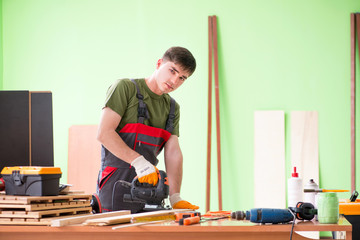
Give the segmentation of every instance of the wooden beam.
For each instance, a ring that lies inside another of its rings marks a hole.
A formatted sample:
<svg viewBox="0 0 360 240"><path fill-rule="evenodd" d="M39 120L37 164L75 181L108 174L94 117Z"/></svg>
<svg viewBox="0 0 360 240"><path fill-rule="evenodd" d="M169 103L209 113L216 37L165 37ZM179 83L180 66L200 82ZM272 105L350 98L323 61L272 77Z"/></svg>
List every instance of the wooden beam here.
<svg viewBox="0 0 360 240"><path fill-rule="evenodd" d="M208 91L208 128L207 151L207 180L206 203L206 211L210 211L210 185L211 179L210 175L211 167L211 146L212 110L212 82L213 62L214 60L215 91L216 118L217 147L217 156L218 190L218 196L219 210L222 210L222 194L221 171L221 146L220 141L221 137L220 132L220 117L219 94L219 87L218 64L218 56L217 33L217 17L214 15L208 17L208 36L209 58L208 64L209 68Z"/></svg>
<svg viewBox="0 0 360 240"><path fill-rule="evenodd" d="M355 31L356 33L356 14L352 13L351 16L351 188L352 192L356 189L355 182L355 128L355 96L356 92L355 91L355 76L356 70L355 72L356 62L355 57L356 41L355 43L356 36Z"/></svg>
<svg viewBox="0 0 360 240"><path fill-rule="evenodd" d="M218 63L218 54L217 33L217 19L214 15L212 19L213 23L212 25L213 29L213 38L214 60L214 64L215 86L215 92L216 114L216 119L217 141L217 154L218 186L218 195L219 209L221 212L222 208L222 187L221 166L221 144L220 123L220 110L219 101L220 103L219 94L219 84Z"/></svg>
<svg viewBox="0 0 360 240"><path fill-rule="evenodd" d="M208 52L209 56L208 63L209 72L208 73L208 123L207 144L207 165L206 186L206 211L207 213L210 209L210 193L211 171L211 146L212 114L212 18L210 15L208 18L208 48L209 46Z"/></svg>

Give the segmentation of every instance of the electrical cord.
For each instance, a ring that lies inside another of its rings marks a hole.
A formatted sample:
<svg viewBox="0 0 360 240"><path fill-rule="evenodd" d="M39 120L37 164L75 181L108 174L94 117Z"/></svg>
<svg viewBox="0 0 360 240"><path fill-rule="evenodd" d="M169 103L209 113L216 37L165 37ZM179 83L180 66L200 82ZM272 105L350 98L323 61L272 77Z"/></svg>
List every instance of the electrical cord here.
<svg viewBox="0 0 360 240"><path fill-rule="evenodd" d="M296 219L296 216L290 208L291 207L288 208L290 213L292 214L294 218L292 224L292 226L290 234L290 240L292 240L293 230Z"/></svg>

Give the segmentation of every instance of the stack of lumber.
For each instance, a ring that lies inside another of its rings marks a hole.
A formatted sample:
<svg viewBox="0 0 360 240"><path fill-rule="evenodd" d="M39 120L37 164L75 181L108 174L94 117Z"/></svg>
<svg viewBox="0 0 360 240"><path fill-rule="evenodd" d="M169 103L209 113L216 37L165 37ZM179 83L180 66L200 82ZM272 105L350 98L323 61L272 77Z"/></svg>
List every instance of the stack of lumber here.
<svg viewBox="0 0 360 240"><path fill-rule="evenodd" d="M90 203L92 196L83 194L75 194L77 195L47 196L22 196L0 195L0 225L51 225L51 221L55 219L67 217L70 215L86 214L90 214L92 210Z"/></svg>

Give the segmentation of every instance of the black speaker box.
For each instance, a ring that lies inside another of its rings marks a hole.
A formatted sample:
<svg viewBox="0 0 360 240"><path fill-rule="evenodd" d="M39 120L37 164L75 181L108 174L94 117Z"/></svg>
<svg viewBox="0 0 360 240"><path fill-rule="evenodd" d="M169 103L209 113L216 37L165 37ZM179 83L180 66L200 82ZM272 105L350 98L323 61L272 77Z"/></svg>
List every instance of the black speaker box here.
<svg viewBox="0 0 360 240"><path fill-rule="evenodd" d="M0 172L6 166L54 166L53 147L53 131L52 108L52 92L11 91L0 91Z"/></svg>

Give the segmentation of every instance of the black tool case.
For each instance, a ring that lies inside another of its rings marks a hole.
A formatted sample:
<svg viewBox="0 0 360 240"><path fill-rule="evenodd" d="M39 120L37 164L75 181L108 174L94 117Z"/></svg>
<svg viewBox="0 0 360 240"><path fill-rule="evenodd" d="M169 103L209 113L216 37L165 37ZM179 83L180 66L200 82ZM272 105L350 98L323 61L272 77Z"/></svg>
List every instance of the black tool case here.
<svg viewBox="0 0 360 240"><path fill-rule="evenodd" d="M55 196L59 194L59 180L62 174L60 168L56 167L4 167L1 173L4 179L5 183L5 189L6 195L12 195L35 196Z"/></svg>

